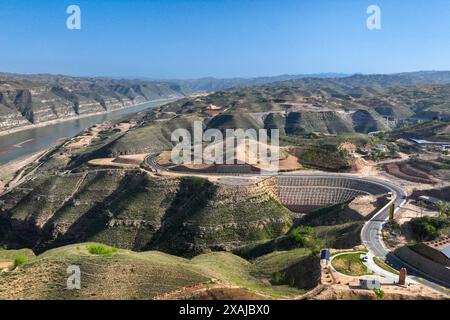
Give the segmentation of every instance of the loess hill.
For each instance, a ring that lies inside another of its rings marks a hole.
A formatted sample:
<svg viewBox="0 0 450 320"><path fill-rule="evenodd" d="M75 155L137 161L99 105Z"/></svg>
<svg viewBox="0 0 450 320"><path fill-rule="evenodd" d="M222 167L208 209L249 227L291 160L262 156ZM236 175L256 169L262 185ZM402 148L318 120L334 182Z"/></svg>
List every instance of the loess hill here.
<svg viewBox="0 0 450 320"><path fill-rule="evenodd" d="M320 276L318 258L310 256L309 249L300 249L273 253L249 262L231 253L219 252L200 255L192 259L181 258L155 251L137 252L120 249L112 253L102 255L90 253L90 247L98 245L93 243L83 243L50 250L36 257L31 254L26 257L24 265L3 272L0 278L0 299L196 299L206 297L228 299L290 299L300 296L319 283ZM71 265L78 265L82 273L81 290L66 290L67 277L66 269ZM295 285L291 286L281 283L275 286L271 285L273 274L295 265L296 269L287 275ZM0 260L10 260L15 252L0 250Z"/></svg>
<svg viewBox="0 0 450 320"><path fill-rule="evenodd" d="M40 177L24 184L1 198L3 202L0 223L1 237L0 241L10 247L28 247L40 252L49 248L77 242L96 241L138 251L154 249L180 255L190 256L209 250L223 250L256 241L270 239L284 234L292 223L293 214L279 203L273 195L270 184L266 181L257 185L243 186L216 185L200 178L154 178L137 171L104 171Z"/></svg>
<svg viewBox="0 0 450 320"><path fill-rule="evenodd" d="M96 113L116 110L159 99L177 98L185 96L187 92L177 85L161 82L154 82L134 80L117 80L105 78L90 78L44 75L29 76L12 74L0 74L0 131L7 130L29 125L42 123L48 121L59 120Z"/></svg>
<svg viewBox="0 0 450 320"><path fill-rule="evenodd" d="M392 124L385 121L384 116L401 120L414 116L424 119L449 116L445 101L450 94L450 84L395 83L384 78L354 77L340 79L306 79L289 81L248 88L240 88L182 99L168 104L89 129L49 150L42 158L26 167L16 177L19 183L0 196L0 244L10 249L30 248L41 256L28 257L26 265L0 277L0 294L20 298L155 298L168 295L181 288L220 284L220 291L244 288L251 293L239 292L243 297L294 297L317 285L317 249L324 246L346 249L360 244L360 232L364 221L371 213L361 216L351 201L303 215L289 210L277 200L277 185L271 178L254 184L234 186L191 177L163 177L151 175L140 159L129 168L91 166L89 160L107 158L120 161L122 156L154 154L172 149L171 132L179 128L192 129L193 121L202 121L204 129L241 129L280 128L282 142L309 167L332 171L349 170L347 153L336 147L343 141L368 141L367 132L388 129ZM61 281L68 264L80 264L90 275L80 295L63 290ZM105 88L122 96L138 91L147 96L146 91L131 84L106 80L96 80L94 84L77 80L72 87ZM90 255L84 242L96 242L121 248L116 254L105 256ZM296 241L295 234L305 226L311 226L312 233L305 236L307 241ZM74 98L58 88L52 95ZM445 136L448 128L436 127L439 136ZM85 94L101 105L98 96ZM111 291L110 281L117 281L117 287ZM11 284L27 284L16 290ZM270 285L277 273L277 286ZM67 107L82 106L72 101ZM78 101L86 95L80 91ZM85 139L85 144L73 143ZM33 279L37 273L40 280Z"/></svg>
<svg viewBox="0 0 450 320"><path fill-rule="evenodd" d="M172 149L171 132L178 128L192 129L193 121L202 121L204 129L215 128L222 130L233 128L281 128L283 143L297 145L290 150L301 159L303 165L333 171L349 170L350 166L345 154L335 146L342 139L368 140L360 134L385 127L383 118L389 105L405 117L436 105L438 101L432 102L434 95L438 96L450 88L447 84L400 86L374 85L370 87L357 86L353 79L306 79L276 83L258 87L240 88L182 99L165 105L117 120L99 131L84 145L75 146L68 140L50 151L36 163L23 169L24 182L0 197L0 242L9 247L29 247L40 253L50 248L77 242L96 241L133 250L159 250L183 256L191 256L210 250L226 250L257 241L274 239L285 234L294 221L295 215L280 204L270 183L265 182L251 186L229 186L211 183L205 180L190 178L170 178L152 177L137 165L132 169L97 168L89 165L90 160L140 154L152 154ZM417 108L421 96L428 101L427 108ZM88 138L91 132L87 130L74 139ZM39 77L33 81L43 81Z"/></svg>

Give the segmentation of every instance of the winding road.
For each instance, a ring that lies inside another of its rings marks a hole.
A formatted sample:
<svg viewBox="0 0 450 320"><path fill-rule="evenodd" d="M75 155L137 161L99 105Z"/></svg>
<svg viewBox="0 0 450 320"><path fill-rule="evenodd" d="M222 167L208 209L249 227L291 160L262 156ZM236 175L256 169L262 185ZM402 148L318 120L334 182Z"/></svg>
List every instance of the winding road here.
<svg viewBox="0 0 450 320"><path fill-rule="evenodd" d="M443 286L448 288L449 284L441 282L437 279L433 278L401 260L390 251L385 245L382 236L382 229L389 217L389 211L392 204L395 206L394 215L405 204L407 197L407 193L400 187L388 181L364 177L359 177L354 175L330 173L310 174L280 173L274 176L287 176L291 177L300 176L304 177L306 175L310 177L345 177L379 185L390 190L392 194L390 201L365 224L361 231L361 235L362 243L370 250L368 254L370 258L376 257L384 261L398 271L402 268L406 268L408 272L408 282L418 282L440 292ZM186 173L190 175L196 175L196 173L190 172L175 172L157 163L156 159L159 154L154 154L146 157L144 161L150 167L157 172ZM398 275L392 274L378 267L374 263L369 265L373 271L379 275L393 282L398 281ZM202 176L208 175L215 176L225 176L228 174L214 173L201 173ZM238 176L255 176L255 174L240 174ZM447 289L445 293L450 294Z"/></svg>

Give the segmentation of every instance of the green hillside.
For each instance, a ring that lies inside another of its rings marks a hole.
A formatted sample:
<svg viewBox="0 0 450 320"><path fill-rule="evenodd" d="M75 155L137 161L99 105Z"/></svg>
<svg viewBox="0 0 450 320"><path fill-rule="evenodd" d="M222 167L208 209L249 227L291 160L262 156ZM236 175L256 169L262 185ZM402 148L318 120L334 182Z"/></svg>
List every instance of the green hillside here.
<svg viewBox="0 0 450 320"><path fill-rule="evenodd" d="M286 232L292 221L292 213L258 185L238 186L215 185L205 180L194 178L153 178L137 171L101 171L60 176L42 177L25 184L19 189L14 190L3 198L5 202L0 217L0 242L10 246L34 248L40 252L52 247L83 241L97 241L123 248L138 250L149 249L156 249L180 255L191 256L212 249L216 250L230 248L257 240L274 238ZM15 227L11 228L10 221L14 221Z"/></svg>
<svg viewBox="0 0 450 320"><path fill-rule="evenodd" d="M214 117L208 122L207 129L218 129L224 131L227 129L235 129L237 128L245 130L250 129L260 129L261 127L255 120L251 115L243 113L226 113Z"/></svg>
<svg viewBox="0 0 450 320"><path fill-rule="evenodd" d="M250 295L266 298L292 298L302 294L313 283L304 277L293 287L286 285L271 285L269 281L274 273L295 263L301 267L302 262L310 253L303 250L274 254L267 258L262 257L257 261L249 262L230 253L218 252L198 256L191 260L168 255L157 251L137 252L122 250L102 255L89 253L93 243L83 243L50 250L36 257L27 258L24 265L3 273L0 279L0 299L141 299L146 300L169 294L181 289L185 290L195 286L207 290L214 287L231 288L239 288ZM71 265L79 266L81 273L81 290L70 290L66 288L67 277L66 268ZM304 267L305 272L311 272L308 268L315 269L319 266L307 263ZM0 259L5 256L4 251L0 251ZM184 299L183 294L172 298ZM302 280L306 285L302 289Z"/></svg>

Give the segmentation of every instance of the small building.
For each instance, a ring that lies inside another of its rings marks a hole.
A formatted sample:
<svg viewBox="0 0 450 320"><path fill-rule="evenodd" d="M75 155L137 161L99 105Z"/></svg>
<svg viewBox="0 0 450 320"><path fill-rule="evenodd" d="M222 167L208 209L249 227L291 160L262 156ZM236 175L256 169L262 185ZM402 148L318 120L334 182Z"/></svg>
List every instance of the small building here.
<svg viewBox="0 0 450 320"><path fill-rule="evenodd" d="M376 290L381 288L381 284L378 280L370 279L360 279L360 286L362 289L371 290Z"/></svg>

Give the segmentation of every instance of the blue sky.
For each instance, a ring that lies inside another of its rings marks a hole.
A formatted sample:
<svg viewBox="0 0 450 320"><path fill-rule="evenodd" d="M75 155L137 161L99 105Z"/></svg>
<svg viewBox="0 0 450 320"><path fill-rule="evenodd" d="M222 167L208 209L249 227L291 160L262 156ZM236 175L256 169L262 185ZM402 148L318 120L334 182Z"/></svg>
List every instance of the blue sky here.
<svg viewBox="0 0 450 320"><path fill-rule="evenodd" d="M0 0L0 71L24 73L58 73L70 75L169 78L194 78L206 76L225 77L245 77L269 75L329 72L356 73L390 73L421 70L450 70L450 0L220 0L45 0ZM372 4L380 5L382 15L382 31L368 30L366 26L366 8ZM68 30L66 26L66 8L73 3L79 5L82 13L82 30Z"/></svg>

